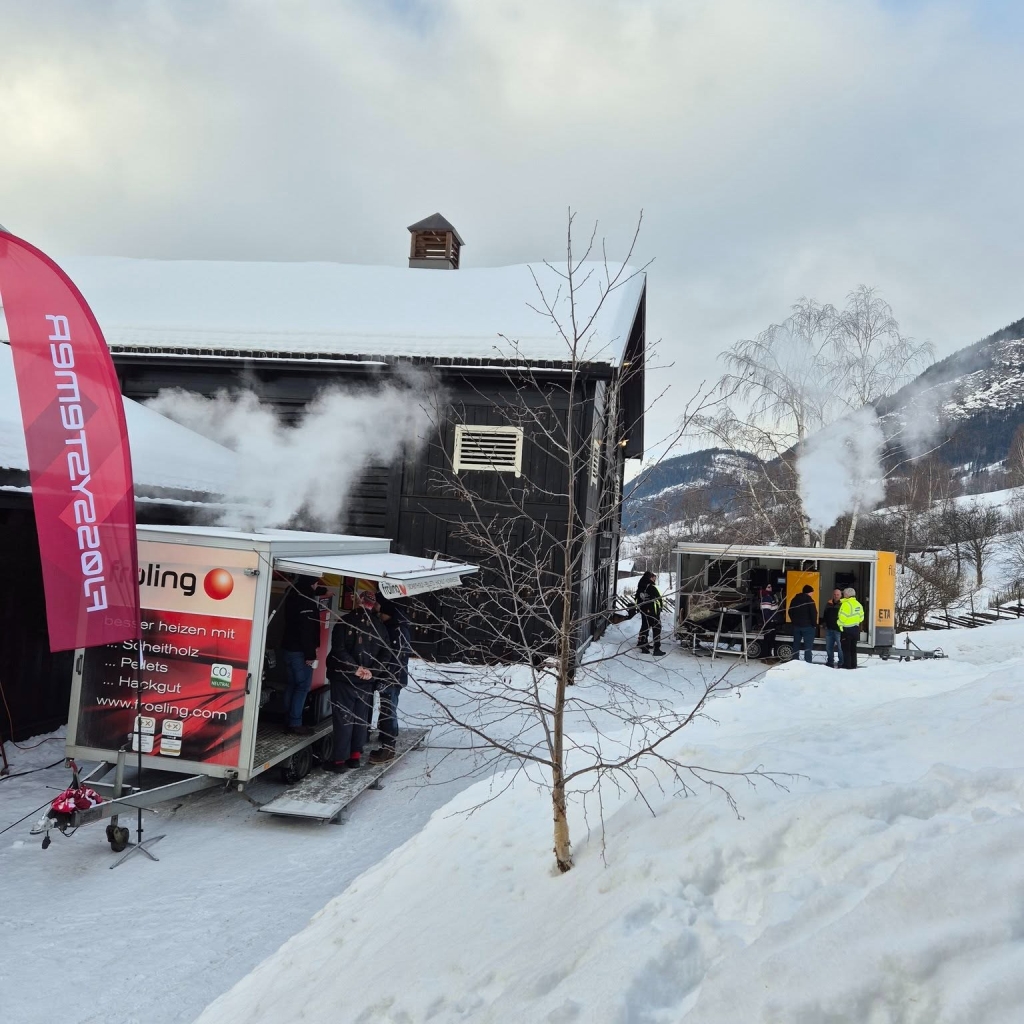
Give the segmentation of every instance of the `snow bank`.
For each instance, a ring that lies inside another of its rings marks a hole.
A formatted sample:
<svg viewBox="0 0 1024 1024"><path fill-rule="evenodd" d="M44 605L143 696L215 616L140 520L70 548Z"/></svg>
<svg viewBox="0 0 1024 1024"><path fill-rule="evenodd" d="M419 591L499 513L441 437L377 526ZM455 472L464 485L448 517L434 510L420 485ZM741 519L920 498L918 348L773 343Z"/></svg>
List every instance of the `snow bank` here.
<svg viewBox="0 0 1024 1024"><path fill-rule="evenodd" d="M791 773L786 789L721 777L739 802L739 818L714 791L679 799L670 780L652 790L655 818L638 802L605 788L605 847L593 817L588 838L579 805L574 810L576 869L562 877L553 876L546 797L524 778L487 804L502 782L477 784L434 815L422 832L362 876L274 955L206 1010L200 1024L282 1024L286 1022L392 1024L426 1021L753 1024L1018 1022L1024 1018L1024 937L1019 895L1024 888L1024 772L1019 744L1024 722L1024 622L941 635L950 661L910 664L870 660L854 674L794 662L773 670L737 697L715 701L712 720L695 723L677 755L727 772L764 768ZM667 662L680 677L695 663L676 653Z"/></svg>

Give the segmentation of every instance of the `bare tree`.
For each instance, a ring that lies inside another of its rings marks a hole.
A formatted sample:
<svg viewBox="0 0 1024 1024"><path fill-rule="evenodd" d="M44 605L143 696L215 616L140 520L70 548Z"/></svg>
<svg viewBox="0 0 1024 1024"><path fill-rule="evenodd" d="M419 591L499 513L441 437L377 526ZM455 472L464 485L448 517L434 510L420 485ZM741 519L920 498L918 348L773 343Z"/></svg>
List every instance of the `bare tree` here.
<svg viewBox="0 0 1024 1024"><path fill-rule="evenodd" d="M755 484L755 474L749 473L751 495L756 494L757 510L765 526L774 524L779 508L786 508L799 525L800 542L810 545L811 524L799 492L799 459L810 438L833 425L835 461L849 463L848 473L864 473L864 463L869 463L880 480L884 477L882 452L896 440L875 423L874 404L906 383L931 354L931 346L903 336L890 306L871 288L862 286L849 294L846 307L841 311L832 306L803 298L784 322L772 325L753 339L739 341L723 355L729 369L719 380L720 393L731 400L713 416L701 420L703 431L720 442L757 454L765 470ZM853 545L861 508L862 486L855 486L844 546ZM870 438L865 438L864 410L870 410ZM773 482L767 471L769 466L780 470ZM841 429L844 418L850 419L847 434Z"/></svg>
<svg viewBox="0 0 1024 1024"><path fill-rule="evenodd" d="M998 538L1004 527L1003 516L998 509L980 502L973 502L960 508L958 518L959 540L964 546L964 559L975 568L976 584L979 588L983 585L984 570L990 558Z"/></svg>
<svg viewBox="0 0 1024 1024"><path fill-rule="evenodd" d="M948 615L948 608L962 596L963 589L954 559L948 555L936 555L930 561L924 558L917 558L903 561L897 583L895 618L896 631L914 630L923 628L929 615L940 608Z"/></svg>
<svg viewBox="0 0 1024 1024"><path fill-rule="evenodd" d="M833 391L850 411L856 411L875 404L881 399L897 391L912 379L934 355L934 348L929 342L916 342L903 334L890 306L877 292L876 288L862 285L848 294L846 307L838 314L831 333L831 355L829 372ZM852 510L845 547L852 547L860 511L860 502L856 501Z"/></svg>
<svg viewBox="0 0 1024 1024"><path fill-rule="evenodd" d="M787 486L796 480L795 456L810 434L830 421L833 398L828 388L829 354L837 313L833 306L803 299L792 307L792 314L780 324L772 324L754 338L739 341L723 355L729 371L718 380L719 394L727 401L715 415L701 417L700 424L705 433L726 446L753 453L762 467L779 466L782 474L747 472L747 491L764 524L774 532L773 511L780 505L789 509L797 521L802 543L810 545L810 526L795 488ZM736 403L746 403L741 412L736 408Z"/></svg>
<svg viewBox="0 0 1024 1024"><path fill-rule="evenodd" d="M1024 484L1024 424L1020 424L1016 428L1012 437L1006 461L1007 469L1010 480L1010 485L1015 487Z"/></svg>
<svg viewBox="0 0 1024 1024"><path fill-rule="evenodd" d="M562 467L557 485L493 473L486 492L472 475L446 471L444 481L463 514L446 522L449 553L463 553L481 565L480 577L446 594L444 613L436 620L457 658L480 666L473 671L437 666L431 672L448 685L423 687L436 717L470 734L473 746L487 763L508 765L542 783L550 797L555 863L561 873L573 867L567 802L571 791L600 803L601 783L607 779L640 795L654 780L657 765L685 792L697 781L729 796L724 773L683 761L670 752L672 738L706 711L711 699L742 686L725 671L698 674L694 685L650 663L634 662L633 642L610 643L600 639L608 620L607 588L614 585L615 550L600 552L603 541L622 513L622 445L636 424L628 421L621 393L641 366L625 367L605 391L601 414L589 423L580 412L588 382L588 347L595 322L608 297L631 280L632 243L624 263L591 262L596 243L593 233L581 256L575 251L571 213L564 265L554 268L559 286L553 294L537 277L537 313L552 324L565 344L565 361L558 385L540 385L528 369L508 373L516 397L501 410L507 421L523 427L524 439ZM714 399L701 387L685 407L676 432L657 447L667 453ZM538 495L557 496L568 517L548 517L539 511ZM745 778L767 777L757 770Z"/></svg>

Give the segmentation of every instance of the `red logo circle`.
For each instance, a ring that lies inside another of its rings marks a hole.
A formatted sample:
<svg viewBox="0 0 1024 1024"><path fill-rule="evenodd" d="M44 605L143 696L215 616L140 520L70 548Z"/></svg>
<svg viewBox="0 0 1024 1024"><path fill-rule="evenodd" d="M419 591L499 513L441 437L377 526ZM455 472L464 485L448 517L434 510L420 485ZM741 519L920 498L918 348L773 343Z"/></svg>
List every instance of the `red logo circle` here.
<svg viewBox="0 0 1024 1024"><path fill-rule="evenodd" d="M222 600L228 597L233 589L234 583L233 578L227 570L222 568L216 568L207 573L203 583L206 594L213 600Z"/></svg>

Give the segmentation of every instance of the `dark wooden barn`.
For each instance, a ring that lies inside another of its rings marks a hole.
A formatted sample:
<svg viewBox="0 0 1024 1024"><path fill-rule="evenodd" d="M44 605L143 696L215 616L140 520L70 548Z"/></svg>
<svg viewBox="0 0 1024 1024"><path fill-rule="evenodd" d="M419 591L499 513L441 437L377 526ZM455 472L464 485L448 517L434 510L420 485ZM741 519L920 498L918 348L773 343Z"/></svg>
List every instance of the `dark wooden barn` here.
<svg viewBox="0 0 1024 1024"><path fill-rule="evenodd" d="M546 300L562 324L568 322L570 290L555 270L544 265L460 270L461 237L445 219L436 215L411 226L410 269L333 264L216 263L121 260L71 260L65 265L95 310L112 351L125 395L142 402L171 387L210 396L221 390L250 390L288 416L300 411L327 385L373 388L408 365L429 369L445 392L447 412L430 444L408 457L366 467L337 526L351 533L388 537L399 553L480 561L479 552L467 549L460 525L467 509L444 483L454 474L499 513L503 502L520 506L520 520L546 523L548 536L556 536L569 518L570 467L552 440L571 420L576 438L585 438L585 454L573 466L574 499L579 519L589 530L577 594L580 644L601 633L614 601L619 539L619 506L625 461L643 453L645 277L626 270L579 341L575 359L552 317L538 311ZM571 298L584 320L599 305L610 268L592 263L577 272ZM424 625L417 636L423 654L443 658L456 652ZM522 525L512 542L537 544ZM419 273L427 265L450 273ZM496 640L493 656L506 654ZM486 571L477 585L488 587Z"/></svg>

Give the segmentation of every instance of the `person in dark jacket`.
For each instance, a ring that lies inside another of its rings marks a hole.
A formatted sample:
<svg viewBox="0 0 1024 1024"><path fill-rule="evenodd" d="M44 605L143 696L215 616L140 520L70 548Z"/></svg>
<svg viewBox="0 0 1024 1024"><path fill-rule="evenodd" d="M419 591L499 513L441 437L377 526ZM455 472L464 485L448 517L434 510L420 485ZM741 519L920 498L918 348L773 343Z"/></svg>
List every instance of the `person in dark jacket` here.
<svg viewBox="0 0 1024 1024"><path fill-rule="evenodd" d="M842 668L844 664L841 640L842 635L838 625L838 618L839 608L842 598L841 590L835 589L830 600L822 611L821 622L825 629L826 659L826 667L836 667L835 657L838 656L838 667Z"/></svg>
<svg viewBox="0 0 1024 1024"><path fill-rule="evenodd" d="M376 593L371 590L361 590L358 597L360 606L336 624L332 631L331 649L327 661L327 673L331 689L333 740L332 760L322 766L328 771L339 772L360 767L373 709L374 690L387 681L388 647L386 632L377 612Z"/></svg>
<svg viewBox="0 0 1024 1024"><path fill-rule="evenodd" d="M313 667L320 639L320 614L316 582L313 577L299 575L291 582L282 609L284 625L281 647L287 678L287 685L284 696L285 718L285 731L308 736L313 730L301 723L306 698L312 683Z"/></svg>
<svg viewBox="0 0 1024 1024"><path fill-rule="evenodd" d="M762 624L760 634L762 646L762 659L774 658L775 652L779 611L778 600L773 591L772 585L768 584L759 592L758 603Z"/></svg>
<svg viewBox="0 0 1024 1024"><path fill-rule="evenodd" d="M379 596L380 617L388 637L388 679L380 689L380 708L378 722L380 745L370 756L370 762L376 764L392 760L395 756L398 733L397 709L401 690L406 686L408 679L408 663L412 650L410 621L403 607L398 603Z"/></svg>
<svg viewBox="0 0 1024 1024"><path fill-rule="evenodd" d="M817 605L813 597L813 586L805 585L800 593L793 598L789 606L789 616L793 631L794 640L792 660L798 659L802 647L804 651L804 660L810 664L813 659L813 648L818 618Z"/></svg>
<svg viewBox="0 0 1024 1024"><path fill-rule="evenodd" d="M667 653L661 647L662 626L661 622L662 596L655 582L656 578L654 572L646 572L641 577L638 583L636 594L636 605L641 617L641 626L638 637L638 648L643 653L651 653L648 634L653 633L653 655L660 657Z"/></svg>

